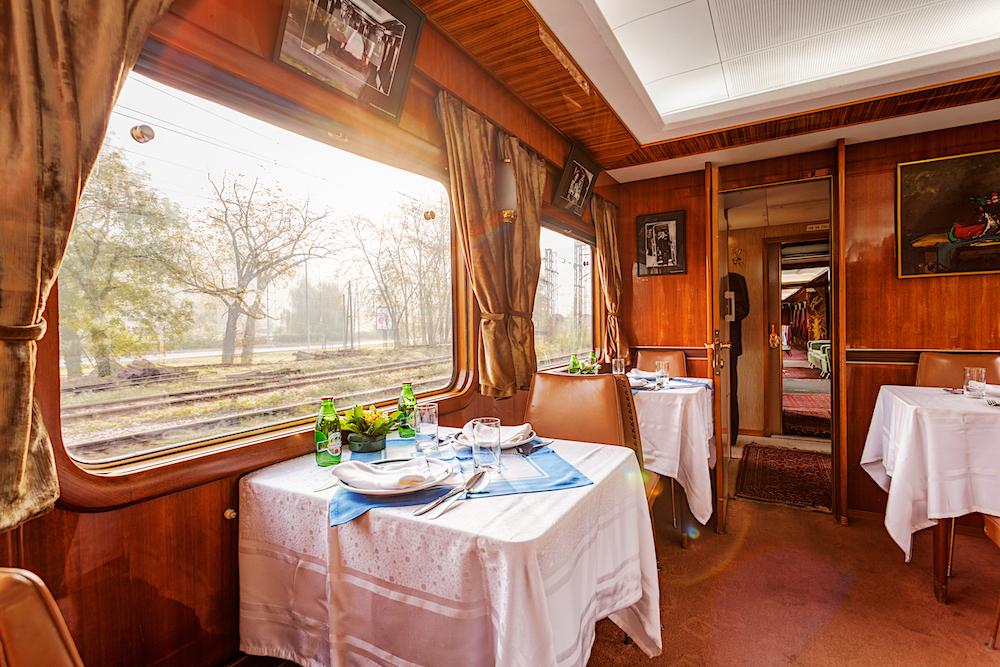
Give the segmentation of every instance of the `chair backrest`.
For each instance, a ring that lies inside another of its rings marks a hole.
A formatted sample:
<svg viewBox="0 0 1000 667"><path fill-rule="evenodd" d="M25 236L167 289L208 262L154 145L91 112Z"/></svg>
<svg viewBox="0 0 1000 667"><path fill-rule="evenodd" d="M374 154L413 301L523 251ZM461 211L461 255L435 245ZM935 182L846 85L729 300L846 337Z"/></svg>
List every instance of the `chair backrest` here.
<svg viewBox="0 0 1000 667"><path fill-rule="evenodd" d="M530 387L524 417L539 436L613 445L624 445L623 419L615 376L611 375L579 375L542 373L534 374Z"/></svg>
<svg viewBox="0 0 1000 667"><path fill-rule="evenodd" d="M634 367L643 371L652 372L656 371L655 362L660 361L666 361L670 362L670 374L674 377L687 377L686 356L684 352L679 350L638 350L636 356Z"/></svg>
<svg viewBox="0 0 1000 667"><path fill-rule="evenodd" d="M7 667L83 667L83 663L63 618L52 596L41 579L29 571L15 568L0 568L0 641L3 663Z"/></svg>
<svg viewBox="0 0 1000 667"><path fill-rule="evenodd" d="M986 367L986 382L993 384L1000 384L1000 355L987 353L957 354L930 352L922 352L919 358L916 381L916 386L943 387L962 387L964 383L964 367Z"/></svg>

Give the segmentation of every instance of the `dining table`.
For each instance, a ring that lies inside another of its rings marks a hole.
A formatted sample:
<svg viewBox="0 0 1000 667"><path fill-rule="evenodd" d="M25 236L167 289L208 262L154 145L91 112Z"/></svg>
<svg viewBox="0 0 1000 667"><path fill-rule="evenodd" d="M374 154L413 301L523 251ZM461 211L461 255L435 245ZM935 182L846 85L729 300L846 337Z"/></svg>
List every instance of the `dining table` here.
<svg viewBox="0 0 1000 667"><path fill-rule="evenodd" d="M955 518L974 512L1000 515L1000 406L990 405L986 400L963 395L961 391L930 387L883 385L879 391L861 460L862 467L888 495L884 523L889 534L904 552L906 563L913 557L913 533L933 526L933 574L935 595L940 602L947 602L948 559L951 527Z"/></svg>
<svg viewBox="0 0 1000 667"><path fill-rule="evenodd" d="M290 660L304 667L368 664L419 665L586 665L595 637L595 621L609 617L651 658L662 651L656 557L648 508L636 458L628 448L556 439L527 457L507 449L484 497L474 495L441 513L413 514L416 507L405 495L371 499L334 484L330 469L317 466L311 454L260 469L242 478L239 485L239 593L240 649L246 653ZM442 485L459 485L471 475L471 455L453 440L430 455L452 465L454 472ZM574 480L572 488L521 493L516 489L544 488L547 477L557 476L556 463ZM412 439L389 439L380 458L414 457ZM488 495L495 486L506 495Z"/></svg>
<svg viewBox="0 0 1000 667"><path fill-rule="evenodd" d="M633 399L642 447L644 468L675 480L684 488L692 515L704 526L708 523L714 510L714 498L711 481L711 470L716 464L716 449L714 445L714 423L712 393L712 380L707 378L672 378L660 387L652 381L640 387L633 386ZM644 379L655 374L633 373L632 378Z"/></svg>

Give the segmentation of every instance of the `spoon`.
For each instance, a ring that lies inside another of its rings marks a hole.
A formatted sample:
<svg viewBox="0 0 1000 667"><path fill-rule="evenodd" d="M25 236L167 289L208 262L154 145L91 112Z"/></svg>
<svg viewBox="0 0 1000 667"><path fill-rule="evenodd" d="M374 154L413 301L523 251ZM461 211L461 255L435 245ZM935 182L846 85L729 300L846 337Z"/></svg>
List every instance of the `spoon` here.
<svg viewBox="0 0 1000 667"><path fill-rule="evenodd" d="M486 490L491 480L489 474L484 471L475 474L464 487L465 494L457 494L451 498L448 502L442 505L436 515L428 518L438 518L454 505L463 500L468 498L469 494L476 493L480 493Z"/></svg>
<svg viewBox="0 0 1000 667"><path fill-rule="evenodd" d="M417 516L421 515L435 508L447 500L456 496L464 491L467 492L486 475L486 471L479 471L472 475L463 486L459 486L437 499L417 509L413 514Z"/></svg>

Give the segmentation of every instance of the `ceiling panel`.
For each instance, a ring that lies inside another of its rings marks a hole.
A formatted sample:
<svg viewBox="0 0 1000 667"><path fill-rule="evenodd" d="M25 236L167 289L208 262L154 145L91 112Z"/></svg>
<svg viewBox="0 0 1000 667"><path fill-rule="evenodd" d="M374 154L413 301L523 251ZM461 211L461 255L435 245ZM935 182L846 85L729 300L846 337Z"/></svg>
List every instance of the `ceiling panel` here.
<svg viewBox="0 0 1000 667"><path fill-rule="evenodd" d="M614 31L640 80L645 84L681 73L719 63L719 53L715 43L715 35L707 0L693 0L686 3L627 24Z"/></svg>
<svg viewBox="0 0 1000 667"><path fill-rule="evenodd" d="M721 65L715 64L704 68L665 78L647 85L647 91L658 109L665 110L685 108L709 100L727 99L727 86L724 73Z"/></svg>
<svg viewBox="0 0 1000 667"><path fill-rule="evenodd" d="M691 1L692 0L598 0L597 4L612 30L616 29L627 23L631 22Z"/></svg>

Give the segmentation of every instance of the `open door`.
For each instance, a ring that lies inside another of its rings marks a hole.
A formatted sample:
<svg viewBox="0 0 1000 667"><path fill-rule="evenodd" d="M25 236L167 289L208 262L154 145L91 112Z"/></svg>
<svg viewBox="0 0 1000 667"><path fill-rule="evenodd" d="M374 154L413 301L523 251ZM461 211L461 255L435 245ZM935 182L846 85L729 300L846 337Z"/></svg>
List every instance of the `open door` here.
<svg viewBox="0 0 1000 667"><path fill-rule="evenodd" d="M706 162L706 203L709 222L709 237L708 242L710 262L708 277L710 284L710 295L708 319L711 341L704 343L708 350L709 362L715 389L714 397L716 462L716 502L717 531L722 534L726 533L729 489L729 464L731 450L738 434L731 433L729 357L730 343L729 323L735 317L735 296L728 288L729 281L728 272L729 240L728 225L724 216L720 215L718 191L718 167Z"/></svg>

